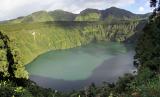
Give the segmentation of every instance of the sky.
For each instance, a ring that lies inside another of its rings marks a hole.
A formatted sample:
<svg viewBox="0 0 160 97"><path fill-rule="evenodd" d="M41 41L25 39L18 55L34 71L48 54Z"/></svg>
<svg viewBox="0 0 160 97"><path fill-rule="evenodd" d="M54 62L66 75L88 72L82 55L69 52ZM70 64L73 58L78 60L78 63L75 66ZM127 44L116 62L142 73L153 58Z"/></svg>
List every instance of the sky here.
<svg viewBox="0 0 160 97"><path fill-rule="evenodd" d="M106 9L113 6L116 7L128 10L134 13L140 14L151 12L152 9L149 6L149 0L0 0L0 21L12 19L16 18L20 16L25 16L37 11L44 10L48 11L52 11L58 9L75 13L78 13L83 10L87 8L92 8L99 9L101 10Z"/></svg>

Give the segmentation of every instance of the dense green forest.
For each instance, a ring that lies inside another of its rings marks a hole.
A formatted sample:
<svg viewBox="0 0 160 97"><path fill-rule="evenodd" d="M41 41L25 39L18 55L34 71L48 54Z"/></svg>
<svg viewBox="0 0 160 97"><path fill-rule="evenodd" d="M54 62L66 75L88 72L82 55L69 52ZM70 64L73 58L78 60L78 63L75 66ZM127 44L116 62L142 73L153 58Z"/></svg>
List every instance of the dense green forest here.
<svg viewBox="0 0 160 97"><path fill-rule="evenodd" d="M7 36L2 33L0 34L1 44L1 52L4 54L1 54L2 59L0 62L4 64L2 69L1 70L1 79L2 79L0 83L0 93L1 97L159 97L160 95L159 90L160 92L160 86L159 88L160 80L160 64L159 59L160 53L158 52L160 49L160 43L159 39L160 35L160 26L159 28L160 22L160 17L158 16L153 19L146 25L144 29L144 33L140 38L137 44L136 49L135 62L135 66L137 66L138 70L138 75L134 76L130 74L126 74L124 77L120 78L118 82L115 84L111 84L104 82L102 87L98 87L93 84L86 89L84 90L79 91L75 91L68 93L61 93L53 90L40 88L33 82L22 78L26 78L25 77L26 72L22 72L19 69L19 67L15 67L15 65L21 62L16 62L16 56L19 57L13 51L15 50L10 48L13 47L15 43L13 43L9 40ZM16 71L17 69L20 76L16 76ZM23 65L22 67L21 66L20 69L23 69ZM9 57L10 60L6 59Z"/></svg>
<svg viewBox="0 0 160 97"><path fill-rule="evenodd" d="M134 58L134 64L138 70L137 74L133 75L131 74L127 74L119 79L116 83L109 83L103 82L103 86L97 86L93 83L87 88L83 90L66 93L62 93L58 91L49 89L45 89L38 86L33 82L28 79L28 74L25 68L25 64L32 60L41 53L51 50L61 49L65 49L74 47L84 45L90 42L99 41L108 41L129 42L130 38L139 32L145 23L145 21L133 20L121 21L113 22L107 23L109 22L52 22L30 23L8 24L1 24L0 27L1 30L0 35L0 96L3 97L160 97L160 60L160 23L160 17L159 13L160 9L160 5L154 12L143 29L143 33L137 34L140 36L136 45L136 54ZM151 6L155 6L155 0L151 0ZM81 17L77 19L81 19Z"/></svg>
<svg viewBox="0 0 160 97"><path fill-rule="evenodd" d="M60 49L64 49L71 48L87 44L94 41L113 41L122 42L126 40L132 36L137 33L141 33L143 31L141 31L146 21L144 20L138 21L140 20L131 20L129 21L116 21L111 23L103 22L61 22L52 22L34 23L30 23L10 24L1 24L0 27L1 31L5 33L11 40L16 42L15 44L16 46L22 54L22 61L26 64L30 62L34 59L39 55L47 51Z"/></svg>

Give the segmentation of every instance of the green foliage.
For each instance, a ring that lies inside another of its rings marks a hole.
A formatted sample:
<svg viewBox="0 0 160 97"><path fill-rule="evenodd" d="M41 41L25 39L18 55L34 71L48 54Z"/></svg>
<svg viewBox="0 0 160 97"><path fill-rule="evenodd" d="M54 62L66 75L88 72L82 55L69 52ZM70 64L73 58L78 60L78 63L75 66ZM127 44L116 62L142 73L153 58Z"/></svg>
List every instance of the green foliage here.
<svg viewBox="0 0 160 97"><path fill-rule="evenodd" d="M141 36L139 41L137 45L136 51L136 55L135 57L137 64L141 67L147 67L151 69L152 70L159 71L160 73L159 69L160 71L160 51L159 53L160 49L160 38L159 40L160 34L160 18L156 18L154 22L150 22L144 29L144 33L145 32L143 36Z"/></svg>
<svg viewBox="0 0 160 97"><path fill-rule="evenodd" d="M34 83L28 80L25 80L24 83L25 84L22 88L22 86L18 86L17 83L16 83L9 81L0 81L0 93L1 97L66 97L62 95L62 94L58 92L54 92L53 90L49 89L45 89L38 86Z"/></svg>
<svg viewBox="0 0 160 97"><path fill-rule="evenodd" d="M75 19L76 15L72 13L61 10L57 10L49 12L49 14L53 19L55 21L73 21Z"/></svg>
<svg viewBox="0 0 160 97"><path fill-rule="evenodd" d="M33 22L42 22L49 21L53 21L52 17L45 11L40 11L38 12L32 13L32 14L26 17L24 17L24 19L20 22L26 22L24 23Z"/></svg>
<svg viewBox="0 0 160 97"><path fill-rule="evenodd" d="M121 21L116 23L112 23L92 22L51 22L37 23L33 23L25 24L27 23L13 24L8 24L0 25L0 29L6 33L10 39L14 41L14 47L19 50L21 54L21 58L16 58L25 63L26 64L33 60L35 58L39 55L45 52L50 50L65 49L71 48L83 45L85 45L93 41L115 41L122 42L124 41L133 35L140 30L137 30L136 28L139 22L140 21L125 21L123 22Z"/></svg>
<svg viewBox="0 0 160 97"><path fill-rule="evenodd" d="M8 67L7 69L8 65L7 58L6 54L7 54L5 49L1 49L0 52L0 72L1 76L8 76Z"/></svg>
<svg viewBox="0 0 160 97"><path fill-rule="evenodd" d="M49 21L53 21L52 17L45 11L37 11L39 12L32 13L32 14L25 17L20 18L9 21L9 23L14 23L12 24L17 23L24 23L37 22L42 22Z"/></svg>
<svg viewBox="0 0 160 97"><path fill-rule="evenodd" d="M112 7L105 10L102 10L101 15L101 20L110 21L110 19L113 20L134 20L145 19L151 14L138 15L123 9L118 8L114 7Z"/></svg>
<svg viewBox="0 0 160 97"><path fill-rule="evenodd" d="M9 81L0 81L0 93L1 97L34 97L32 95L29 91L22 87L18 86L17 86L11 82Z"/></svg>
<svg viewBox="0 0 160 97"><path fill-rule="evenodd" d="M4 35L1 31L0 34L0 39L1 43L0 54L0 78L6 77L19 78L24 78L28 79L28 73L25 69L23 62L22 64L21 55L19 54L19 50L15 49L14 45L15 44L11 42L6 35Z"/></svg>
<svg viewBox="0 0 160 97"><path fill-rule="evenodd" d="M35 12L27 16L17 18L17 19L10 20L5 23L7 23L11 24L22 23L39 22L43 22L52 21L72 21L74 20L76 16L75 14L60 10L56 10L54 11L49 12L43 11L41 11Z"/></svg>
<svg viewBox="0 0 160 97"><path fill-rule="evenodd" d="M70 48L83 45L93 41L117 41L121 42L126 40L136 33L138 21L116 22L112 22L106 23L98 22L55 22L33 23L27 24L23 23L17 24L11 25L13 24L0 25L0 29L2 29L7 35L0 33L0 78L13 77L18 78L14 81L8 80L4 80L0 81L0 93L1 97L160 97L160 85L159 87L160 81L160 46L160 18L156 17L153 21L149 22L144 29L144 34L140 38L136 48L135 62L138 67L138 74L134 76L129 74L127 74L123 77L113 84L103 83L104 86L98 87L93 84L83 90L70 92L71 93L62 93L48 89L44 89L38 86L34 83L30 81L24 79L28 78L28 74L25 70L23 60L26 64L40 54L49 50L64 49ZM19 84L22 83L22 85Z"/></svg>
<svg viewBox="0 0 160 97"><path fill-rule="evenodd" d="M160 80L160 75L159 77L151 78L153 79L148 79L143 83L138 86L137 85L137 89L139 93L141 96L142 97L159 97L160 95L159 90L160 92L160 86L159 88Z"/></svg>
<svg viewBox="0 0 160 97"><path fill-rule="evenodd" d="M4 40L0 40L0 48L4 48L4 44L5 45L3 41Z"/></svg>
<svg viewBox="0 0 160 97"><path fill-rule="evenodd" d="M101 14L97 13L88 13L86 14L77 16L75 20L76 21L99 21L101 16Z"/></svg>

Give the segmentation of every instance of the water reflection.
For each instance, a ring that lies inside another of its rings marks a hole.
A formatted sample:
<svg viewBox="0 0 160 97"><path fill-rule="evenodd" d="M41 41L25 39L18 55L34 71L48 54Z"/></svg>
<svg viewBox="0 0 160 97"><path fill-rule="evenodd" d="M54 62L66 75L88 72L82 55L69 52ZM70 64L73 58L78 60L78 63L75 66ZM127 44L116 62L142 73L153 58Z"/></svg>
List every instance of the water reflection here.
<svg viewBox="0 0 160 97"><path fill-rule="evenodd" d="M123 54L118 55L110 59L104 60L98 67L93 70L91 75L87 78L83 80L76 80L70 81L61 79L57 79L41 76L33 75L29 78L34 81L39 85L46 88L50 88L62 91L67 91L78 90L84 88L84 87L89 85L93 82L97 85L101 85L103 81L108 82L115 82L119 77L124 75L126 73L132 73L132 71L136 69L135 68L133 65L133 59L134 51L130 51L130 52ZM83 72L82 70L81 72Z"/></svg>

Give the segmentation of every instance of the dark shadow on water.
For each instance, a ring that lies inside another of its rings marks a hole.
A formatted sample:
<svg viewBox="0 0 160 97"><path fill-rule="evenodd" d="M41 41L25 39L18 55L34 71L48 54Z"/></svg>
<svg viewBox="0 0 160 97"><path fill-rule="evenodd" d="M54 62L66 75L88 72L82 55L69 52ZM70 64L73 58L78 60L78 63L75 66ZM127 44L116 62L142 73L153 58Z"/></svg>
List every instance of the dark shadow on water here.
<svg viewBox="0 0 160 97"><path fill-rule="evenodd" d="M34 81L39 85L45 88L49 88L54 89L61 91L69 91L82 89L87 86L91 84L92 82L96 84L97 85L102 85L102 82L108 82L112 83L116 81L119 77L124 75L126 73L132 73L132 71L136 69L133 65L133 59L134 51L131 51L126 54L118 55L112 59L106 60L94 70L93 71L91 76L84 80L69 81L60 79L54 79L41 76L32 75L31 74L30 79Z"/></svg>
<svg viewBox="0 0 160 97"><path fill-rule="evenodd" d="M62 80L58 79L54 79L40 76L31 75L30 79L34 81L40 86L44 87L45 88L49 88L61 91L68 91L77 90L83 88L84 85L87 85L85 80L71 81Z"/></svg>
<svg viewBox="0 0 160 97"><path fill-rule="evenodd" d="M119 78L119 77L124 75L126 73L132 73L132 71L136 69L133 65L133 58L134 52L130 51L132 52L126 53L128 54L119 55L115 57L110 59L111 60L106 60L98 67L94 70L92 76L88 79L95 80L96 80L96 83L100 83L99 84L103 82L101 81L114 82Z"/></svg>

